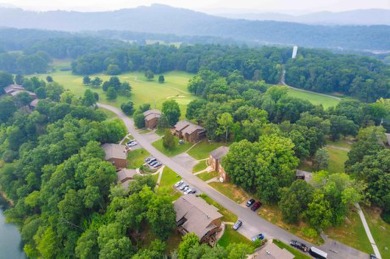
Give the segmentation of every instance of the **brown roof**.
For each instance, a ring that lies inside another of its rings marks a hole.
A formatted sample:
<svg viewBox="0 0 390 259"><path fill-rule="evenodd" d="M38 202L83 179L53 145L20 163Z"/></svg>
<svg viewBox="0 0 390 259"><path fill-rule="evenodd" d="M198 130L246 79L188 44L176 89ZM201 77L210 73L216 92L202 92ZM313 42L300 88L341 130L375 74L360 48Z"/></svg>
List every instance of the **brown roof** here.
<svg viewBox="0 0 390 259"><path fill-rule="evenodd" d="M176 222L180 221L183 218L187 219L182 226L185 229L189 232L193 232L201 239L207 232L211 230L216 226L211 222L222 217L217 208L209 204L202 199L193 195L187 195L181 197L174 202L174 207L176 214Z"/></svg>
<svg viewBox="0 0 390 259"><path fill-rule="evenodd" d="M153 109L154 110L149 110L144 112L143 114L145 118L145 120L150 120L154 118L160 118L161 116L161 112L159 110Z"/></svg>
<svg viewBox="0 0 390 259"><path fill-rule="evenodd" d="M121 169L117 174L118 178L118 182L122 182L126 181L130 179L133 179L137 172L135 169Z"/></svg>
<svg viewBox="0 0 390 259"><path fill-rule="evenodd" d="M271 259L293 259L295 256L285 249L284 248L282 249L277 246L274 243L268 242L267 243L259 252L257 252L256 258Z"/></svg>
<svg viewBox="0 0 390 259"><path fill-rule="evenodd" d="M192 123L190 123L188 127L184 128L185 129L181 132L184 134L191 134L196 131L199 130L203 132L204 131L206 130L202 127L198 125L196 125Z"/></svg>
<svg viewBox="0 0 390 259"><path fill-rule="evenodd" d="M4 88L5 93L8 94L9 94L15 91L25 91L25 88L24 87L20 85L13 84L11 85L10 85Z"/></svg>
<svg viewBox="0 0 390 259"><path fill-rule="evenodd" d="M113 144L105 143L107 144L103 144L102 147L104 149L105 153L105 159L108 160L112 158L123 159L127 159L127 153L124 145Z"/></svg>
<svg viewBox="0 0 390 259"><path fill-rule="evenodd" d="M210 154L214 159L218 160L225 156L228 152L229 151L229 147L223 146L220 147L211 152Z"/></svg>
<svg viewBox="0 0 390 259"><path fill-rule="evenodd" d="M190 125L190 122L184 120L182 121L178 121L175 126L174 125L176 131L180 131L184 129Z"/></svg>

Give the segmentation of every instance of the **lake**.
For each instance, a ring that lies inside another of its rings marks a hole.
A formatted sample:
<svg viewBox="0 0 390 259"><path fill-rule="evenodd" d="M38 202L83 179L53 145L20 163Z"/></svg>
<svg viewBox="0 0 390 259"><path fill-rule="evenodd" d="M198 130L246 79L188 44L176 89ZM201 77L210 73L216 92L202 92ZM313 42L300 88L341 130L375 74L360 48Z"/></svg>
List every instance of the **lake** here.
<svg viewBox="0 0 390 259"><path fill-rule="evenodd" d="M0 195L0 259L24 259L26 258L21 246L21 238L18 229L15 225L6 223L4 218L3 211L6 207L6 203Z"/></svg>

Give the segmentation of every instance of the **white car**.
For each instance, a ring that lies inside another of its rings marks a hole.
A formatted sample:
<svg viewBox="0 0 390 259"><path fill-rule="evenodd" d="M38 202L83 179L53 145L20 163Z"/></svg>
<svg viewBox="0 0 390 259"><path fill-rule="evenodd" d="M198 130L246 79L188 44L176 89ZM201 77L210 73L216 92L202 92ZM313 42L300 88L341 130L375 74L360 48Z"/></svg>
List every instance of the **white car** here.
<svg viewBox="0 0 390 259"><path fill-rule="evenodd" d="M192 188L189 187L184 193L186 194L190 194L192 192Z"/></svg>
<svg viewBox="0 0 390 259"><path fill-rule="evenodd" d="M130 147L136 146L138 143L135 141L131 141L127 143L127 146Z"/></svg>
<svg viewBox="0 0 390 259"><path fill-rule="evenodd" d="M181 180L175 184L175 187L180 187L184 182L185 181Z"/></svg>

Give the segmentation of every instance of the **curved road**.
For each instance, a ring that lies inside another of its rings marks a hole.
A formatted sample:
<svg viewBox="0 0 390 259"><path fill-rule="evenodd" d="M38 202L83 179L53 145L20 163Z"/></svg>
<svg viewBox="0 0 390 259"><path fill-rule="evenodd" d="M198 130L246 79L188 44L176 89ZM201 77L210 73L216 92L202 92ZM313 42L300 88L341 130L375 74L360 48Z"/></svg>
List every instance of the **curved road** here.
<svg viewBox="0 0 390 259"><path fill-rule="evenodd" d="M161 153L155 148L135 129L133 121L126 116L122 111L112 106L98 103L98 106L111 111L118 115L119 118L123 120L128 130L142 147L148 151L153 156L159 160L178 174L187 182L206 194L212 199L219 203L219 204L238 216L244 223L240 230L241 233L249 239L256 234L263 233L269 238L276 238L288 244L293 239L298 240L311 246L313 245L309 243L273 224L260 217L249 209L236 203L211 187L192 173L192 171L178 164L170 158ZM368 255L357 250L332 240L327 240L324 245L319 247L319 248L328 253L328 258L334 259L343 258L368 258Z"/></svg>

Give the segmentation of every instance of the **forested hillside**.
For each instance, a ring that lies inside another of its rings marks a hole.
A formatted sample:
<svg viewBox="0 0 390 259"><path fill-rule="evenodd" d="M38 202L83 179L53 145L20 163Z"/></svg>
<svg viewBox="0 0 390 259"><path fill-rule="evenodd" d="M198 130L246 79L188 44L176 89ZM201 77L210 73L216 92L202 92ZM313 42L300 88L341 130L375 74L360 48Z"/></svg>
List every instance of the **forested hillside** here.
<svg viewBox="0 0 390 259"><path fill-rule="evenodd" d="M0 9L0 26L20 28L32 28L73 31L121 30L139 32L183 35L194 36L211 36L267 44L278 44L339 49L374 50L389 51L390 41L388 36L390 32L390 27L385 25L371 26L329 26L309 25L296 23L265 21L236 20L213 16L189 10L160 5L153 5L149 7L141 7L108 12L91 12L87 13L58 11L44 12L39 13L35 12L4 8Z"/></svg>

